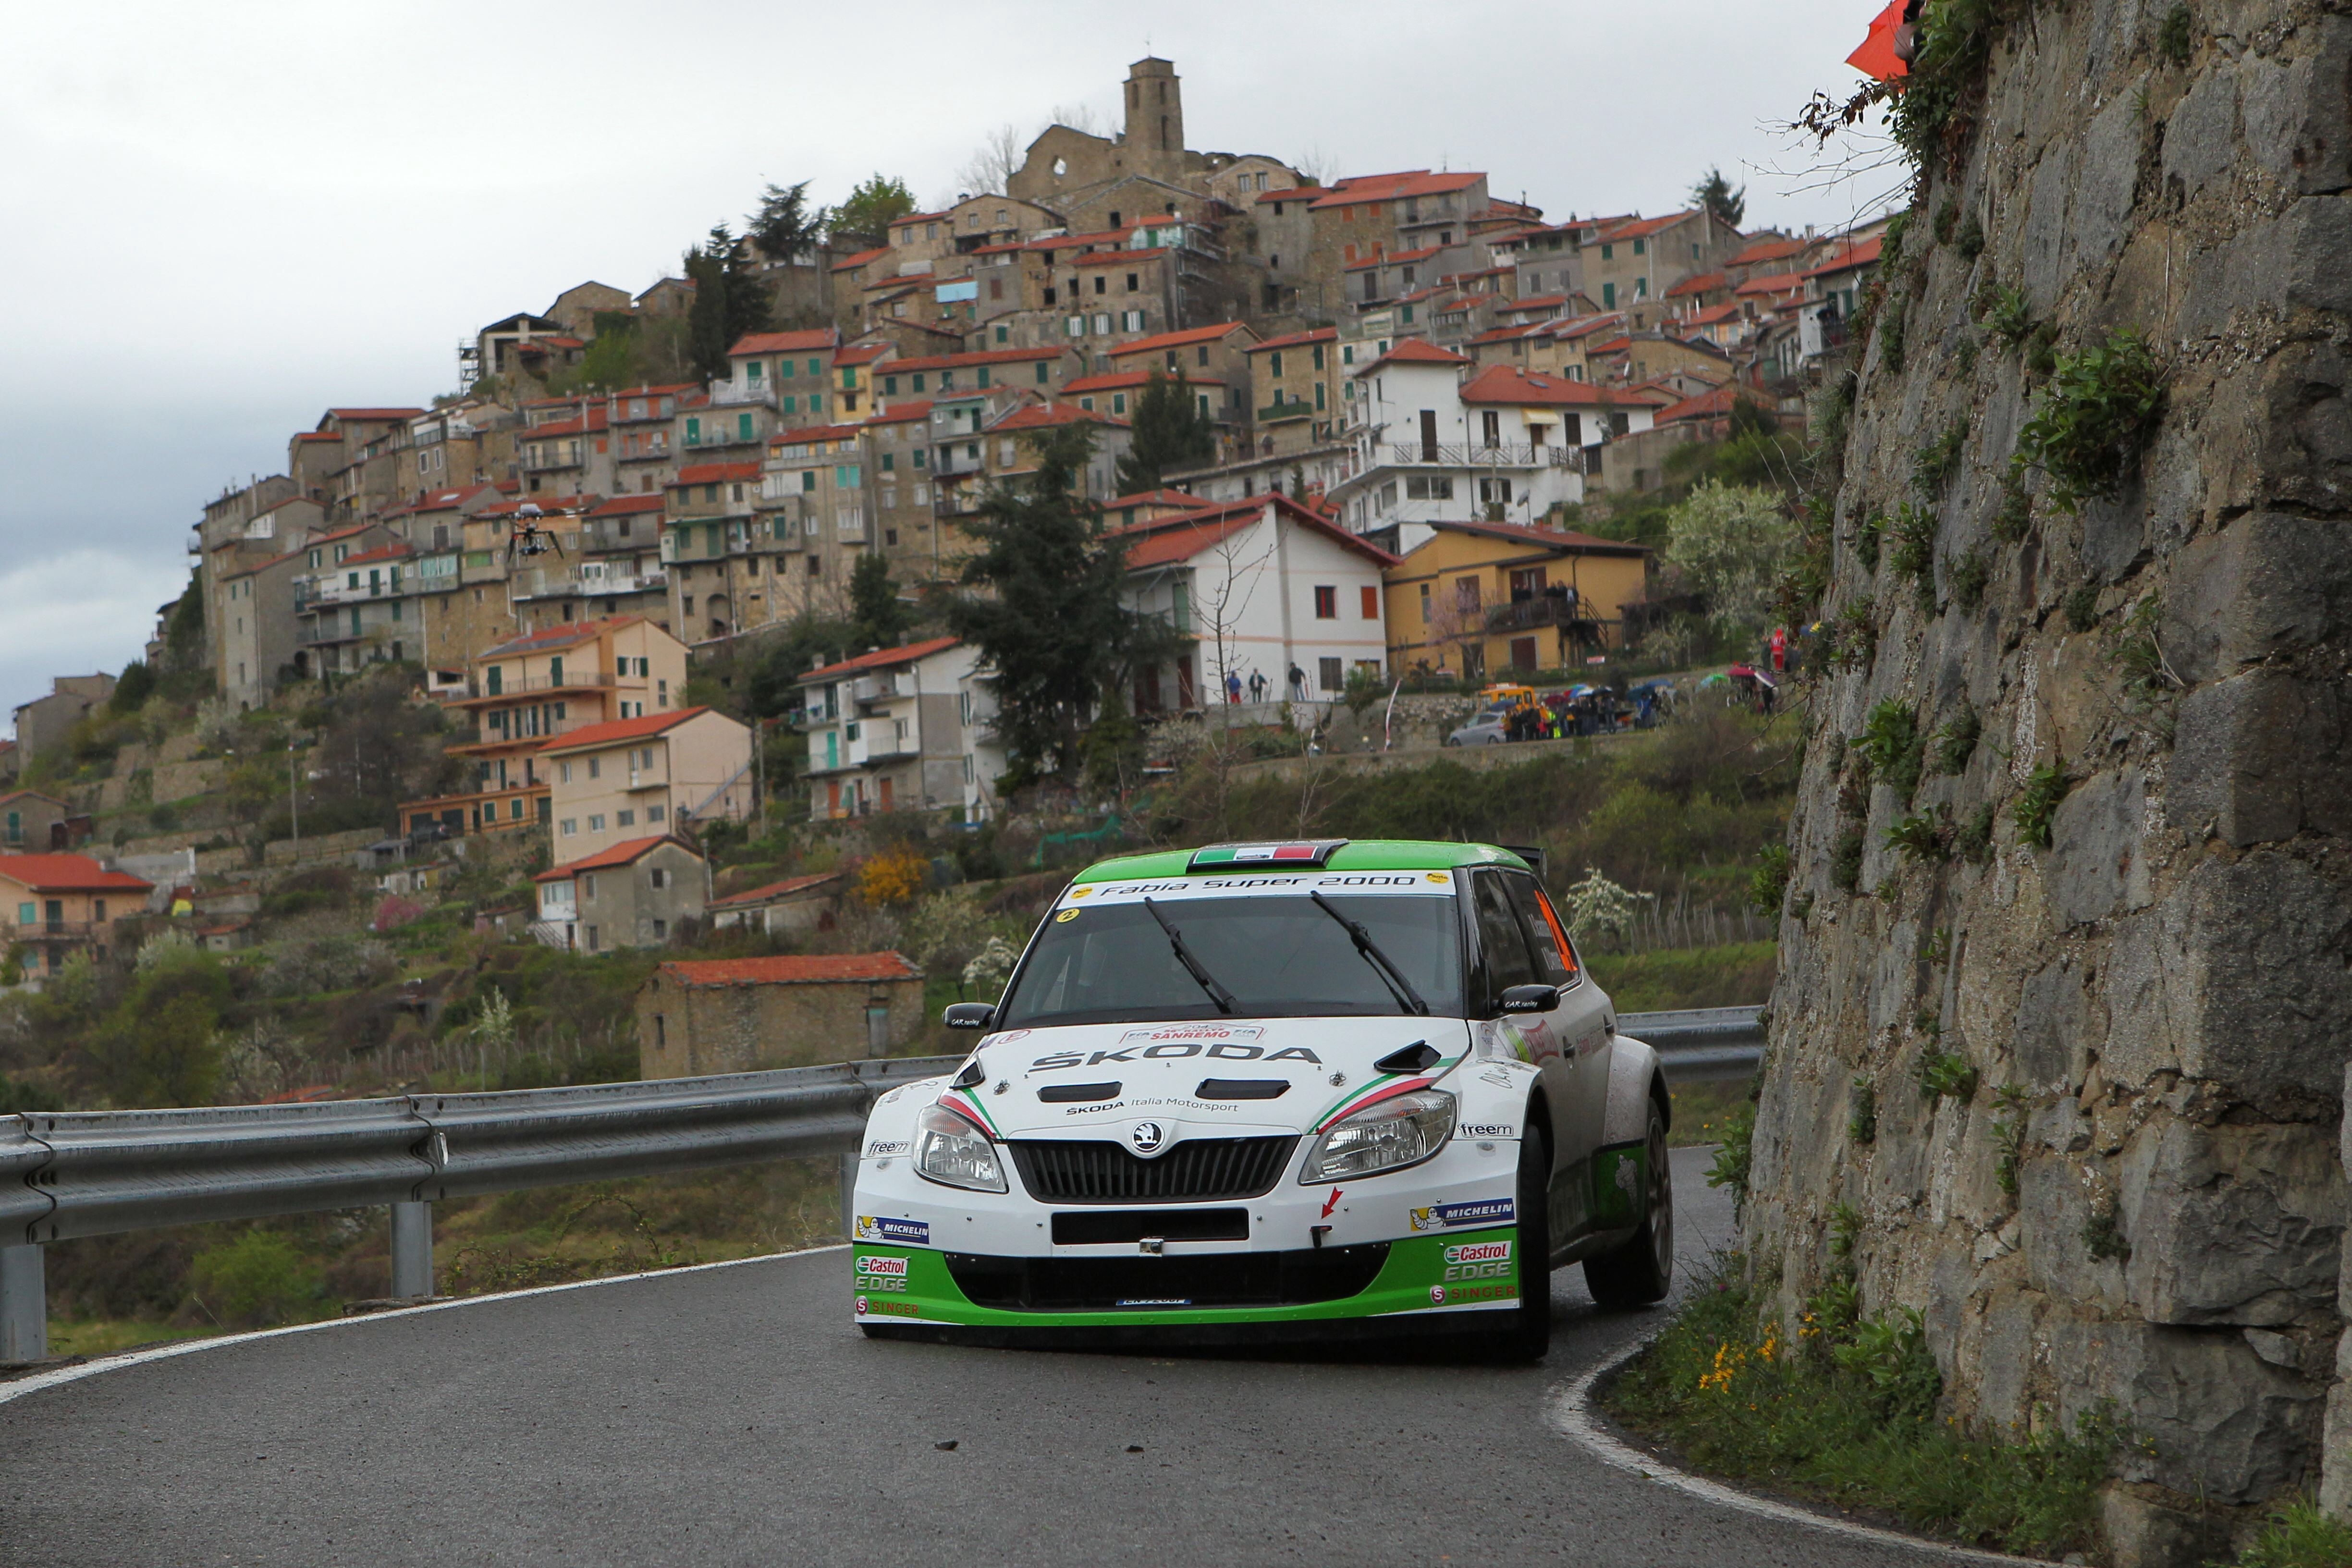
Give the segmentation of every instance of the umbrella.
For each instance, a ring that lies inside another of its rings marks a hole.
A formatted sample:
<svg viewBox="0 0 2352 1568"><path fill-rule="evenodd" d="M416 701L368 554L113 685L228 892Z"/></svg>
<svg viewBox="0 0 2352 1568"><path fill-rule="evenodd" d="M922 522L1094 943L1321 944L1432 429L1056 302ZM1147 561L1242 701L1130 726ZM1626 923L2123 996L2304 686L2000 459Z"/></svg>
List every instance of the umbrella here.
<svg viewBox="0 0 2352 1568"><path fill-rule="evenodd" d="M1908 65L1895 54L1894 41L1896 29L1902 26L1907 0L1892 0L1868 25L1866 39L1847 58L1847 63L1869 77L1881 81L1907 77Z"/></svg>

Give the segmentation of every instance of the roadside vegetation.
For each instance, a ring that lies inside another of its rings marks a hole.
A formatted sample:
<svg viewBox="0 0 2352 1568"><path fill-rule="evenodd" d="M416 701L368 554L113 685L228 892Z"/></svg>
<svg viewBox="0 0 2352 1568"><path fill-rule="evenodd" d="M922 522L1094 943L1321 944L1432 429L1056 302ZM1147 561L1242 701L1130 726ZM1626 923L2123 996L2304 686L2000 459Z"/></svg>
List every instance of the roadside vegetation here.
<svg viewBox="0 0 2352 1568"><path fill-rule="evenodd" d="M1971 1437L1938 1413L1941 1380L1918 1314L1901 1308L1864 1320L1850 1272L1834 1277L1791 1331L1766 1315L1744 1281L1745 1259L1720 1258L1714 1278L1699 1284L1665 1332L1609 1388L1602 1402L1612 1415L1699 1471L1886 1519L1942 1539L2052 1559L2096 1548L2096 1490L2126 1435L2104 1418L2087 1417L2069 1432L2053 1424L2014 1442Z"/></svg>

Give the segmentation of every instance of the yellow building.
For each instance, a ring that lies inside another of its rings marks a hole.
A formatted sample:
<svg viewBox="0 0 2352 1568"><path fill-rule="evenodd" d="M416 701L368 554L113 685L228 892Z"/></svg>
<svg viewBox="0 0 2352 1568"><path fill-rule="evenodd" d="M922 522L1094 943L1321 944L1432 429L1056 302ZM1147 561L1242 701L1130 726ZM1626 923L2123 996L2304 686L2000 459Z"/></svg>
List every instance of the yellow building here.
<svg viewBox="0 0 2352 1568"><path fill-rule="evenodd" d="M1590 653L1622 647L1622 606L1645 597L1648 547L1567 531L1473 521L1396 524L1366 536L1402 558L1383 573L1389 668L1402 673L1451 674L1470 680L1507 670L1555 669L1578 665Z"/></svg>

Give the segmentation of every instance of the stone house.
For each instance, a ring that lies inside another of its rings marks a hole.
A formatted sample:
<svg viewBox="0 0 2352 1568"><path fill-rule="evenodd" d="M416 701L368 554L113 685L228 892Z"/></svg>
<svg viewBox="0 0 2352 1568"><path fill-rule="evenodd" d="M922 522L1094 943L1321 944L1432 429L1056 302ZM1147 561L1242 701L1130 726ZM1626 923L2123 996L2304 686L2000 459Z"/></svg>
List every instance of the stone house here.
<svg viewBox="0 0 2352 1568"><path fill-rule="evenodd" d="M64 823L73 812L67 803L33 790L16 790L0 795L0 855L36 853L64 847Z"/></svg>
<svg viewBox="0 0 2352 1568"><path fill-rule="evenodd" d="M1662 300L1674 286L1691 277L1721 270L1749 246L1745 235L1705 208L1697 208L1654 218L1635 218L1604 228L1581 245L1582 277L1578 286L1607 310Z"/></svg>
<svg viewBox="0 0 2352 1568"><path fill-rule="evenodd" d="M123 872L107 869L83 854L0 854L0 913L13 918L0 921L0 931L27 975L58 973L75 952L86 951L103 962L115 943L121 920L143 913L152 884Z"/></svg>
<svg viewBox="0 0 2352 1568"><path fill-rule="evenodd" d="M767 447L757 489L756 541L769 551L768 603L771 616L782 619L810 610L845 607L848 578L856 556L868 546L872 519L866 476L868 432L859 424L803 426L781 432ZM905 451L893 454L893 464L920 477L930 457L928 442L914 437ZM909 434L895 417L885 428L894 436Z"/></svg>
<svg viewBox="0 0 2352 1568"><path fill-rule="evenodd" d="M704 910L710 874L707 861L692 845L674 836L658 835L620 842L598 853L540 872L533 878L538 901L536 934L545 942L591 952L663 944L678 937Z"/></svg>
<svg viewBox="0 0 2352 1568"><path fill-rule="evenodd" d="M1397 522L1371 535L1399 558L1384 574L1384 621L1391 669L1451 673L1467 680L1506 671L1573 667L1589 647L1621 647L1623 606L1646 597L1647 548L1563 531L1464 521Z"/></svg>
<svg viewBox="0 0 2352 1568"><path fill-rule="evenodd" d="M750 729L706 706L610 720L558 734L541 744L534 758L535 772L550 792L555 856L565 864L647 834L687 834L698 824L719 820L743 822L754 810Z"/></svg>
<svg viewBox="0 0 2352 1568"><path fill-rule="evenodd" d="M769 932L831 929L843 884L840 872L825 872L792 878L709 900L705 909L713 928L740 927Z"/></svg>
<svg viewBox="0 0 2352 1568"><path fill-rule="evenodd" d="M613 494L616 482L608 412L604 400L582 400L565 416L535 423L517 435L523 491L530 498Z"/></svg>
<svg viewBox="0 0 2352 1568"><path fill-rule="evenodd" d="M52 678L52 692L13 709L15 733L22 760L29 761L62 745L76 723L111 697L116 682L112 676L101 673L92 675Z"/></svg>
<svg viewBox="0 0 2352 1568"><path fill-rule="evenodd" d="M874 498L873 526L899 581L943 581L952 574L952 563L942 549L947 531L939 523L934 508L929 434L932 402L926 400L896 402L866 420L864 447Z"/></svg>
<svg viewBox="0 0 2352 1568"><path fill-rule="evenodd" d="M687 641L698 644L727 637L775 617L762 563L773 558L752 551L752 539L761 491L761 462L751 460L695 463L680 468L669 489L660 550L668 582L668 616Z"/></svg>
<svg viewBox="0 0 2352 1568"><path fill-rule="evenodd" d="M1451 247L1468 237L1470 215L1489 205L1486 174L1412 171L1342 179L1305 204L1309 224L1307 271L1299 282L1297 308L1307 315L1335 316L1346 306L1345 268L1373 255ZM1277 191L1275 205L1286 199Z"/></svg>
<svg viewBox="0 0 2352 1568"><path fill-rule="evenodd" d="M614 489L621 494L658 494L671 480L677 455L673 441L679 398L701 390L692 384L673 384L656 386L647 385L611 392L606 400L607 426L614 439Z"/></svg>
<svg viewBox="0 0 2352 1568"><path fill-rule="evenodd" d="M1155 368L1169 376L1181 375L1193 382L1220 381L1230 390L1228 395L1213 399L1211 416L1225 424L1247 424L1235 415L1252 406L1252 353L1263 335L1244 321L1227 321L1147 337L1109 352L1113 373L1147 372Z"/></svg>
<svg viewBox="0 0 2352 1568"><path fill-rule="evenodd" d="M1283 456L1328 442L1346 424L1337 329L1326 327L1265 340L1249 348L1250 401L1257 457Z"/></svg>
<svg viewBox="0 0 2352 1568"><path fill-rule="evenodd" d="M923 1021L923 978L920 969L895 952L860 954L787 955L711 961L674 961L659 965L635 999L641 1078L648 1080L818 1064L887 1055L914 1038Z"/></svg>
<svg viewBox="0 0 2352 1568"><path fill-rule="evenodd" d="M702 421L701 442L714 445L724 436L741 441L764 439L772 430L827 423L833 416L832 366L843 342L838 330L827 328L747 335L729 349L730 377L709 384L710 406L718 426ZM755 422L749 436L743 435L743 416L756 407L772 412L773 419Z"/></svg>
<svg viewBox="0 0 2352 1568"><path fill-rule="evenodd" d="M293 577L296 653L307 657L299 666L312 673L357 671L373 663L425 658L415 548L403 540L388 539L321 569L303 571Z"/></svg>

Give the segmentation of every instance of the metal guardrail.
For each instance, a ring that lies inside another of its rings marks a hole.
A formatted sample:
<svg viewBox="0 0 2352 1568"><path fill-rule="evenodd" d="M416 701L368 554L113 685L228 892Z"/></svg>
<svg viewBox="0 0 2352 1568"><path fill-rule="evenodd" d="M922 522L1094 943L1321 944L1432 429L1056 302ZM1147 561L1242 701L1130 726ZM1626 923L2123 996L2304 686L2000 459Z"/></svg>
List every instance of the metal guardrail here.
<svg viewBox="0 0 2352 1568"><path fill-rule="evenodd" d="M371 1206L392 1208L392 1297L432 1295L430 1204L442 1199L796 1156L854 1153L871 1103L891 1087L952 1069L961 1058L892 1058L686 1079L277 1106L0 1116L0 1363L35 1361L47 1356L45 1244L159 1226Z"/></svg>
<svg viewBox="0 0 2352 1568"><path fill-rule="evenodd" d="M829 1152L845 1157L842 1203L849 1204L853 1158L871 1104L890 1088L951 1070L961 1058L888 1058L682 1079L287 1105L100 1112L28 1113L0 1118L0 1363L38 1361L47 1354L44 1245L167 1226L379 1206L392 1210L392 1298L420 1299L433 1295L430 1205L443 1199ZM1618 1029L1657 1048L1669 1071L1754 1068L1761 1054L1758 1007L1619 1015Z"/></svg>

